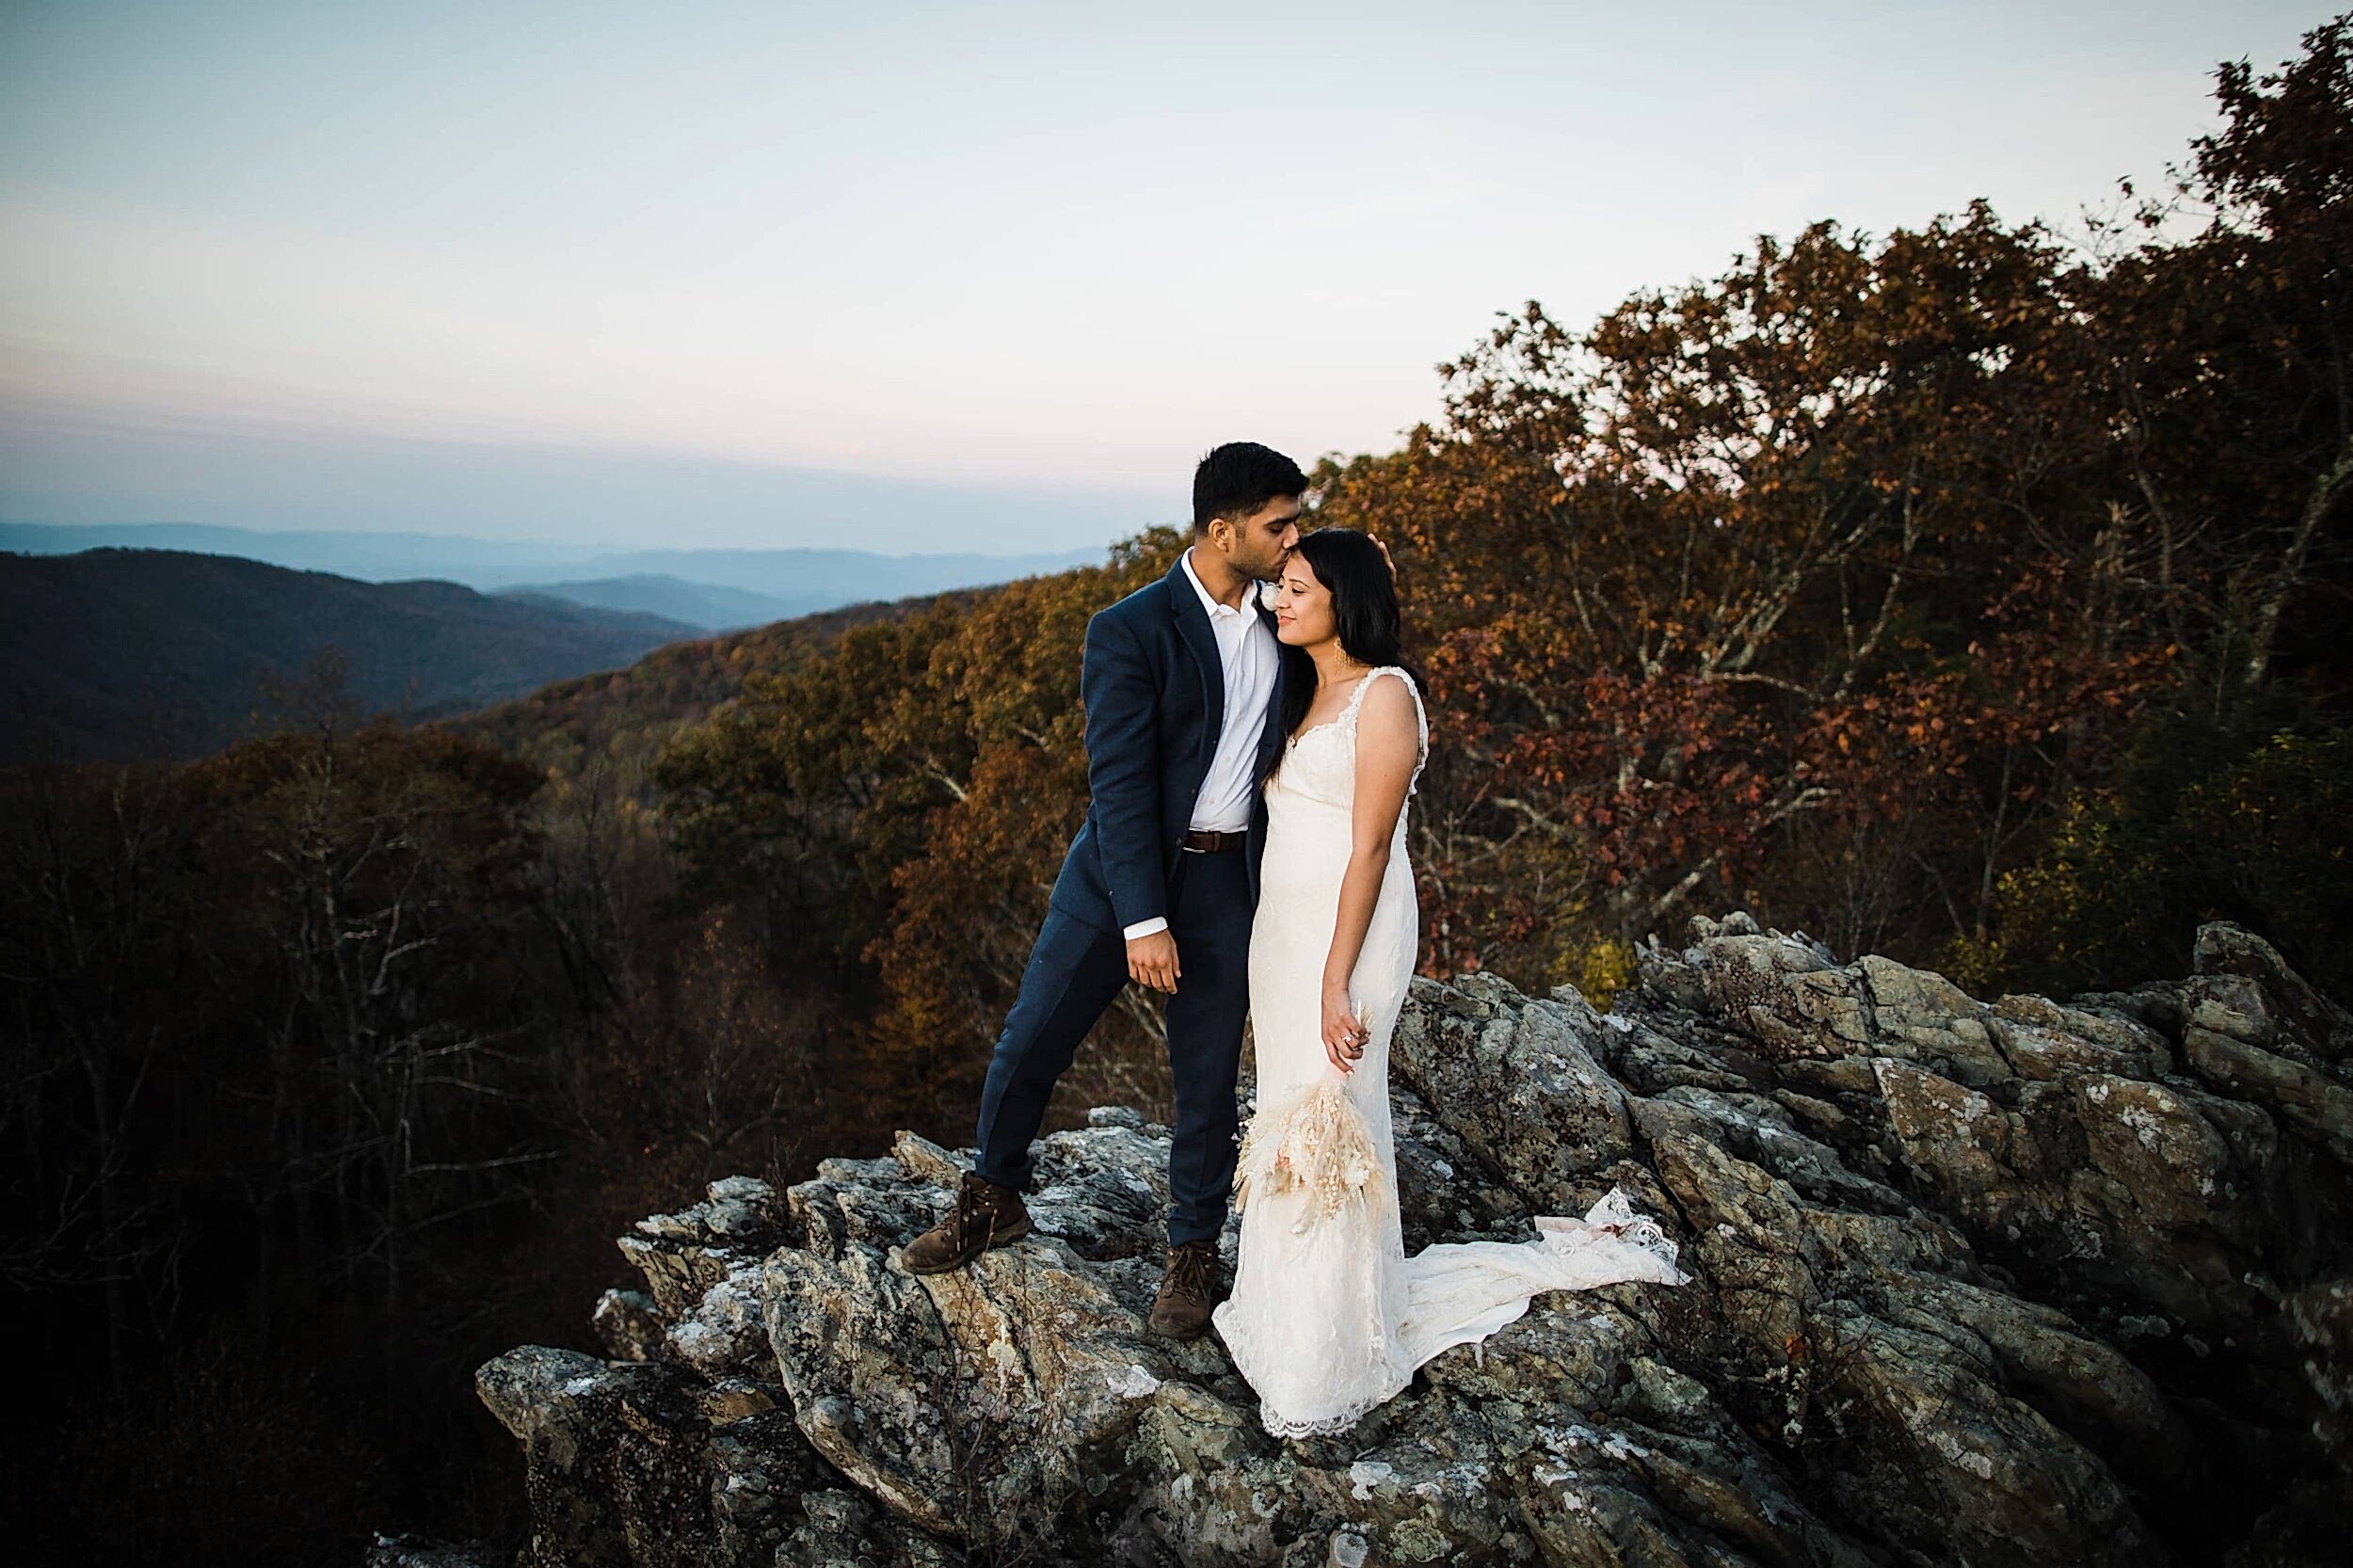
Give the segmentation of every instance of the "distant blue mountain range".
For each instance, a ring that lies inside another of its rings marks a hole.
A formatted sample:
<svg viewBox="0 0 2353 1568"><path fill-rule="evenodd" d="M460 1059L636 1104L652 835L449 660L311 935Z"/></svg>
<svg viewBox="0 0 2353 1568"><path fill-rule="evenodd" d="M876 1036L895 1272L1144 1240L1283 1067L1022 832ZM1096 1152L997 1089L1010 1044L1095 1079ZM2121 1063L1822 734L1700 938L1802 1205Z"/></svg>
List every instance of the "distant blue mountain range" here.
<svg viewBox="0 0 2353 1568"><path fill-rule="evenodd" d="M731 630L845 605L1009 581L1103 561L1106 549L1015 555L963 553L892 555L851 550L678 550L606 552L545 542L389 532L279 532L201 524L61 525L0 522L0 552L30 555L68 554L96 548L159 550L231 556L379 584L427 579L456 583L486 592L535 595L597 608L650 615L703 631Z"/></svg>

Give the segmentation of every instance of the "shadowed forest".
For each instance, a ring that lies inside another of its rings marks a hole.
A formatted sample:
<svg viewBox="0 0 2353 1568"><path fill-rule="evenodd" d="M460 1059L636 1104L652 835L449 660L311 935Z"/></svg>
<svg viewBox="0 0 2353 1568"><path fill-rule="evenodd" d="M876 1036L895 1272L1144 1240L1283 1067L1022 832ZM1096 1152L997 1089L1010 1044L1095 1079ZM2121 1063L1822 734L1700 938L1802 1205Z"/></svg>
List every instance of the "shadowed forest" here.
<svg viewBox="0 0 2353 1568"><path fill-rule="evenodd" d="M1166 570L1185 537L1161 528L1123 542L1105 565L942 598L842 611L680 648L478 714L417 728L359 719L329 657L276 697L277 731L192 762L19 766L0 776L0 984L10 1063L0 1135L11 1192L0 1277L44 1420L10 1426L20 1534L40 1560L255 1561L355 1562L372 1527L515 1542L524 1528L520 1460L472 1393L472 1368L507 1345L588 1343L577 1304L624 1276L610 1238L707 1179L741 1171L789 1184L826 1154L876 1154L902 1126L956 1146L1086 789L1078 659L1088 616ZM1630 979L1636 944L1722 909L1945 972L1974 991L2068 994L2186 972L2198 921L2241 922L2340 999L2353 984L2353 19L2339 18L2279 71L2218 70L2219 126L2156 188L2124 187L2074 235L2006 221L1983 205L1882 236L1827 223L1756 243L1717 277L1640 294L1582 328L1529 302L1440 372L1439 412L1391 452L1321 462L1310 521L1370 529L1389 544L1432 698L1433 753L1410 824L1430 974L1493 968L1531 991L1569 983L1598 1001ZM1156 1006L1132 987L1063 1085L1055 1127L1107 1100L1168 1113Z"/></svg>

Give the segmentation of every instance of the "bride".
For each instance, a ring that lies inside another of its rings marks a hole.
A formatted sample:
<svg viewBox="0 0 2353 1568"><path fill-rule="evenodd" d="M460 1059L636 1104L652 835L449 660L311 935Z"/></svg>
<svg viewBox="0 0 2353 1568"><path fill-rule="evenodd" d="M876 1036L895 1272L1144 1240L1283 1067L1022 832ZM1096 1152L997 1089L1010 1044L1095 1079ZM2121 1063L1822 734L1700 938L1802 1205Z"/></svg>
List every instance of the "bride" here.
<svg viewBox="0 0 2353 1568"><path fill-rule="evenodd" d="M1243 1134L1232 1198L1241 1220L1234 1286L1210 1320L1259 1399L1263 1428L1278 1436L1337 1433L1404 1387L1417 1367L1449 1346L1479 1341L1522 1315L1531 1293L1635 1280L1682 1284L1672 1243L1615 1191L1582 1220L1537 1215L1537 1241L1441 1243L1403 1256L1387 1084L1388 1048L1417 956L1419 921L1405 834L1405 808L1427 757L1427 720L1416 678L1401 662L1401 616L1387 552L1368 534L1336 527L1303 536L1279 577L1274 608L1289 695L1282 717L1287 743L1265 790L1270 820L1248 961L1257 1107Z"/></svg>

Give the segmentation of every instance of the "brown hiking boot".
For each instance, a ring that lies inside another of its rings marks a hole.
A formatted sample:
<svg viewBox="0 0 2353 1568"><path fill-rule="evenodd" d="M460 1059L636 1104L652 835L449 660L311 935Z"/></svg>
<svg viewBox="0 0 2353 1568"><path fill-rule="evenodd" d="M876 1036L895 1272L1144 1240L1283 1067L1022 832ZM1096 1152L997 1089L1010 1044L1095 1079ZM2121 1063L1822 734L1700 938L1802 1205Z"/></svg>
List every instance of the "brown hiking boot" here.
<svg viewBox="0 0 2353 1568"><path fill-rule="evenodd" d="M955 1203L937 1225L903 1244L901 1261L911 1273L925 1274L943 1272L964 1266L984 1250L1010 1242L1028 1234L1032 1224L1019 1192L968 1171L962 1176Z"/></svg>
<svg viewBox="0 0 2353 1568"><path fill-rule="evenodd" d="M1170 1245L1163 1278L1149 1316L1148 1326L1154 1333L1179 1339L1194 1337L1209 1325L1214 1302L1213 1289L1218 1269L1217 1244L1214 1239L1202 1239Z"/></svg>

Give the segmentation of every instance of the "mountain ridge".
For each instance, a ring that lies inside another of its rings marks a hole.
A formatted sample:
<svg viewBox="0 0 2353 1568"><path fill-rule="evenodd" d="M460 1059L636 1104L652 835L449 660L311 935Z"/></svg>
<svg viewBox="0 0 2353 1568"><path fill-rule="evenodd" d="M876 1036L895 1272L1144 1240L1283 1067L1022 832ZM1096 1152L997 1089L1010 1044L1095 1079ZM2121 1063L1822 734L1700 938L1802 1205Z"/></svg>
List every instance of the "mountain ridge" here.
<svg viewBox="0 0 2353 1568"><path fill-rule="evenodd" d="M1110 546L1000 554L970 551L895 553L833 547L621 549L396 531L276 531L201 523L51 524L0 521L0 552L44 556L78 553L92 549L152 549L237 557L299 570L322 570L372 583L443 578L485 592L643 576L667 576L713 588L761 592L817 608L991 584L1099 561Z"/></svg>
<svg viewBox="0 0 2353 1568"><path fill-rule="evenodd" d="M835 607L823 596L794 600L655 572L511 586L496 590L501 596L543 599L597 608L654 614L716 633L751 628Z"/></svg>
<svg viewBox="0 0 2353 1568"><path fill-rule="evenodd" d="M226 555L104 547L70 555L0 554L0 693L10 709L0 762L20 763L41 754L70 760L189 757L230 743L247 728L267 678L300 679L321 650L333 646L345 656L345 694L368 711L404 710L417 715L486 706L585 672L631 663L656 648L702 634L691 625L643 614L486 595L461 584L431 577L379 584Z"/></svg>

